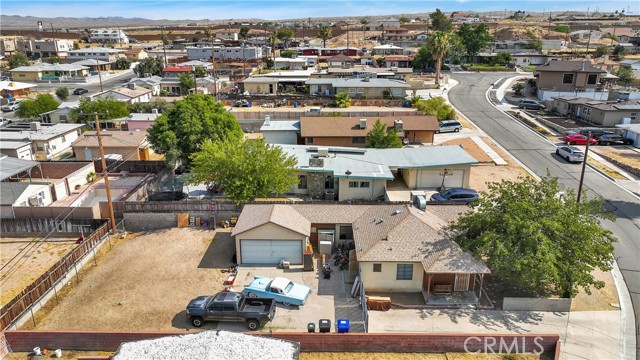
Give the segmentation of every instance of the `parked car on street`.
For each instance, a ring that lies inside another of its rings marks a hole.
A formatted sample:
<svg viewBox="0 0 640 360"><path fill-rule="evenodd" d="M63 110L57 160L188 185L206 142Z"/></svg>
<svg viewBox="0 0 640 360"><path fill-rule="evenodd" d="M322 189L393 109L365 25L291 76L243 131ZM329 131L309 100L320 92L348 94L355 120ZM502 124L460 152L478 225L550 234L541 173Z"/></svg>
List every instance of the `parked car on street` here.
<svg viewBox="0 0 640 360"><path fill-rule="evenodd" d="M267 277L255 276L253 281L248 285L246 285L243 291L248 297L261 297L270 298L286 306L295 305L299 306L304 304L309 296L311 291L311 287L307 285L297 284L286 278L282 277L277 277L273 279Z"/></svg>
<svg viewBox="0 0 640 360"><path fill-rule="evenodd" d="M587 136L577 133L571 133L564 136L563 139L564 142L570 145L586 145L587 143ZM591 146L592 145L597 145L598 141L592 137L589 141Z"/></svg>
<svg viewBox="0 0 640 360"><path fill-rule="evenodd" d="M479 195L476 190L472 189L458 188L452 188L440 193L436 193L431 196L431 201L442 202L453 202L468 203L479 200Z"/></svg>
<svg viewBox="0 0 640 360"><path fill-rule="evenodd" d="M8 103L1 108L3 112L8 112L17 110L19 106L19 101L18 101L15 100Z"/></svg>
<svg viewBox="0 0 640 360"><path fill-rule="evenodd" d="M584 152L580 148L573 146L559 146L556 150L556 155L557 155L563 158L568 162L580 162L584 161Z"/></svg>
<svg viewBox="0 0 640 360"><path fill-rule="evenodd" d="M257 330L275 317L275 303L274 299L262 298L247 299L242 293L232 292L221 292L213 296L200 296L190 301L186 309L186 316L193 326L198 327L202 326L208 321L237 322L245 322L248 329L253 331Z"/></svg>
<svg viewBox="0 0 640 360"><path fill-rule="evenodd" d="M518 107L524 109L541 110L545 109L545 105L544 105L537 101L528 99L521 99L518 104Z"/></svg>
<svg viewBox="0 0 640 360"><path fill-rule="evenodd" d="M75 95L80 95L90 92L86 89L82 88L78 88L73 91L74 96Z"/></svg>
<svg viewBox="0 0 640 360"><path fill-rule="evenodd" d="M600 146L601 145L629 145L633 144L633 140L617 135L609 134L605 134L598 137L596 138Z"/></svg>
<svg viewBox="0 0 640 360"><path fill-rule="evenodd" d="M447 132L459 132L462 128L462 126L460 122L456 120L444 120L439 123L439 130L436 130L436 133Z"/></svg>

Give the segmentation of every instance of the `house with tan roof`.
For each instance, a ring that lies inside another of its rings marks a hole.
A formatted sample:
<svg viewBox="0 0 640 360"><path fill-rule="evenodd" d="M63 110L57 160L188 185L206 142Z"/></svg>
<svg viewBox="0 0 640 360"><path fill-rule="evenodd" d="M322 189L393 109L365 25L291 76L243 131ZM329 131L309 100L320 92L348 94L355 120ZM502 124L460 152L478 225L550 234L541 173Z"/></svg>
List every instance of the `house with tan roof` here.
<svg viewBox="0 0 640 360"><path fill-rule="evenodd" d="M422 294L427 304L437 303L441 293L456 293L461 303L476 303L481 294L484 275L491 273L484 263L463 250L442 232L443 227L467 210L467 206L431 206L427 211L421 211L407 204L390 205L288 204L250 204L245 206L232 233L238 256L238 263L246 265L278 264L282 258L294 264L302 264L305 251L310 246L315 254L330 254L335 248L345 246L352 249L349 254L350 263L355 264L366 292L402 292Z"/></svg>
<svg viewBox="0 0 640 360"><path fill-rule="evenodd" d="M124 53L127 59L131 60L133 62L137 62L145 59L149 56L146 50L145 50L141 47L129 47Z"/></svg>
<svg viewBox="0 0 640 360"><path fill-rule="evenodd" d="M150 145L147 139L145 131L103 131L101 134L105 154L117 154L122 156L123 160L148 160L151 152ZM100 150L97 136L95 131L87 131L82 134L71 146L77 160L91 160L100 158Z"/></svg>
<svg viewBox="0 0 640 360"><path fill-rule="evenodd" d="M129 83L125 86L108 90L97 94L92 97L97 98L102 98L104 99L109 98L124 102L129 104L138 103L149 102L152 97L152 90L141 86L138 86L134 83Z"/></svg>
<svg viewBox="0 0 640 360"><path fill-rule="evenodd" d="M373 128L378 119L386 126L388 132L392 129L396 131L399 137L409 143L433 143L434 134L439 128L439 123L436 116L408 116L394 117L389 116L377 118L329 117L300 117L300 135L305 144L316 146L366 147L366 136Z"/></svg>

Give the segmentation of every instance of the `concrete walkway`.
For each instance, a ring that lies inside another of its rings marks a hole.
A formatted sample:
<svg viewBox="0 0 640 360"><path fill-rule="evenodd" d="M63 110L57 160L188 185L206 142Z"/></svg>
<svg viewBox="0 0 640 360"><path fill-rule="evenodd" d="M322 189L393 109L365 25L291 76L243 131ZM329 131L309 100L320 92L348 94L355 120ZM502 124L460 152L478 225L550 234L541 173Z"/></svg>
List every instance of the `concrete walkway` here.
<svg viewBox="0 0 640 360"><path fill-rule="evenodd" d="M492 160L496 165L507 165L507 162L496 152L479 137L477 136L473 136L472 135L471 140L479 146Z"/></svg>
<svg viewBox="0 0 640 360"><path fill-rule="evenodd" d="M619 351L620 337L620 311L592 311L564 313L512 311L484 310L417 310L393 309L387 312L369 311L369 333L392 332L458 333L481 334L515 333L520 334L536 333L541 334L559 334L562 345L561 360L584 359L620 359Z"/></svg>

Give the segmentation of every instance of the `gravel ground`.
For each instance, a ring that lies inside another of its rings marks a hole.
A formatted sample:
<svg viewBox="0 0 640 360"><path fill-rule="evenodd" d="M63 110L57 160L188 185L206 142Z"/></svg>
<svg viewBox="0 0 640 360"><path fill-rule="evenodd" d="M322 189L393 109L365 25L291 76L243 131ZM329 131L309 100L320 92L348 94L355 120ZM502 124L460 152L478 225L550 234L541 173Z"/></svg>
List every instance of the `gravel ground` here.
<svg viewBox="0 0 640 360"><path fill-rule="evenodd" d="M79 286L72 282L72 287L64 287L68 290L58 306L53 300L36 316L37 330L87 330L140 331L188 329L192 328L186 321L184 310L187 303L193 298L199 295L213 294L224 289L223 282L226 277L219 269L229 267L233 248L229 229L212 231L183 228L175 228L138 235L117 243L111 251L98 258L98 264L81 273ZM32 326L28 321L27 328Z"/></svg>
<svg viewBox="0 0 640 360"><path fill-rule="evenodd" d="M0 306L4 305L45 272L58 261L76 247L75 238L50 238L45 242L36 243L34 238L18 238L2 237L0 240L0 268L4 268L0 271Z"/></svg>
<svg viewBox="0 0 640 360"><path fill-rule="evenodd" d="M257 359L268 360L276 360L297 359L297 348L291 342L259 336L255 336L223 331L208 331L195 334L172 336L157 339L126 343L122 344L112 360L168 359L183 360L199 359L210 360L226 359L243 360L253 360Z"/></svg>

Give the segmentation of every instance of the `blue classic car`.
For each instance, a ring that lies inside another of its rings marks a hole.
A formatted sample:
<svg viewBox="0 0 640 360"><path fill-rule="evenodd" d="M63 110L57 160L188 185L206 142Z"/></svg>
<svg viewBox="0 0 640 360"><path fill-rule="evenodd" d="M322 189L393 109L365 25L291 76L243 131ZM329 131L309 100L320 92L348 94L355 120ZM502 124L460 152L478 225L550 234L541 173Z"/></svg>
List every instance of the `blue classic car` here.
<svg viewBox="0 0 640 360"><path fill-rule="evenodd" d="M280 302L286 306L294 305L298 306L303 305L309 296L311 291L311 287L306 285L296 284L288 279L281 277L277 277L273 279L260 276L255 276L253 281L248 285L246 285L243 292L249 297L271 298L278 302Z"/></svg>

